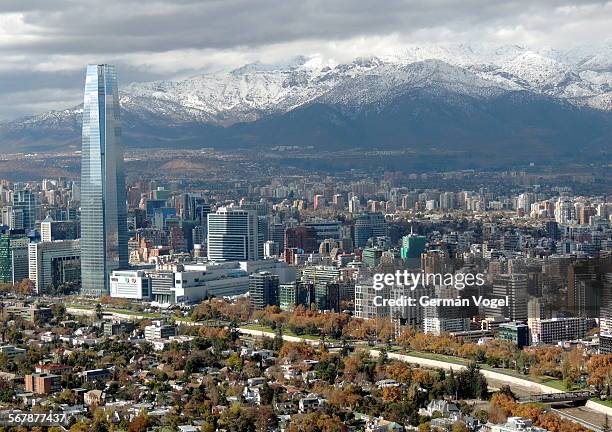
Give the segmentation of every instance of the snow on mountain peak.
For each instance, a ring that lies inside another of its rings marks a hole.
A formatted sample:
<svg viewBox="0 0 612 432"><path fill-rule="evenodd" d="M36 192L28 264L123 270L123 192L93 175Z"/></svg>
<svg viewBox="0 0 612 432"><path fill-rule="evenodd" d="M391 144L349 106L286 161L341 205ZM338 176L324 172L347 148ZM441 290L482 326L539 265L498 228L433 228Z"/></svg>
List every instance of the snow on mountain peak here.
<svg viewBox="0 0 612 432"><path fill-rule="evenodd" d="M456 44L452 45L408 45L394 53L383 56L356 57L352 62L337 64L318 55L296 57L285 63L277 64L252 63L225 73L206 74L175 82L168 81L133 85L124 90L135 99L144 98L149 106L152 101L171 103L176 110L173 114L179 118L195 116L225 124L238 121L250 121L270 112L284 112L321 98L326 100L349 101L353 104L376 99L398 87L426 81L427 74L436 74L435 84L474 94L490 94L492 88L511 90L527 90L568 99L578 104L607 109L610 91L612 81L609 76L599 70L584 69L586 63L596 57L587 52L580 56L576 50L569 54L550 49L533 50L517 45L496 46ZM405 67L436 60L439 67L423 71L422 67ZM596 62L600 66L612 57L611 51L604 50ZM446 69L441 63L453 66ZM411 77L405 74L418 74Z"/></svg>
<svg viewBox="0 0 612 432"><path fill-rule="evenodd" d="M561 50L547 48L533 49L517 45L495 46L457 44L451 45L408 45L393 53L380 56L358 57L347 63L338 63L321 55L297 56L285 62L270 64L255 62L230 71L203 74L177 81L161 81L131 84L122 89L121 102L133 115L144 118L150 115L169 118L176 122L199 122L229 125L238 122L252 121L272 113L283 113L316 101L344 105L353 109L388 99L412 88L430 89L434 91L446 90L479 98L486 98L506 91L525 90L567 100L577 105L606 110L612 110L612 45L608 42L599 47L587 46ZM40 115L26 120L31 122L38 118L47 122L56 122L65 117L78 116L79 112L75 109Z"/></svg>

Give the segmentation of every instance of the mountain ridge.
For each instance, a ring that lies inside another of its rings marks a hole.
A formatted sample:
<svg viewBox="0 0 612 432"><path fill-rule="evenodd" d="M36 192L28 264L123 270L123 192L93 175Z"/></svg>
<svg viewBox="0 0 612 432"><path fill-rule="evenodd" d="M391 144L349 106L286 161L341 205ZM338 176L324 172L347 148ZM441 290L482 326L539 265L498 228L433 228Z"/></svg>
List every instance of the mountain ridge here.
<svg viewBox="0 0 612 432"><path fill-rule="evenodd" d="M612 113L612 47L598 52L537 52L516 45L480 52L473 47L461 45L452 49L446 47L422 48L411 46L393 55L355 58L351 63L329 64L316 57L298 57L284 65L249 64L228 72L198 75L182 80L130 84L121 90L124 136L129 147L198 145L228 148L256 145L265 147L273 134L262 125L273 124L278 128L277 120L313 115L317 110L310 107L326 106L330 119L318 116L318 123L311 125L312 117L304 119L305 123L335 139L326 144L342 147L355 139L346 129L344 135L327 130L335 122L350 123L352 128L361 129L374 117L399 111L414 116L419 106L394 107L404 96L419 95L411 101L440 112L430 112L431 118L464 118L466 129L471 119L468 114L492 109L496 99L510 101L515 94L514 109L518 111L533 103L564 116L565 121L573 122L572 116L581 118L576 127L588 117L605 140ZM28 150L79 148L81 110L78 106L70 109L45 113L0 125L0 149L14 148ZM316 142L317 137L302 130L303 137L276 137L274 145L292 145L291 140ZM510 113L499 114L505 123L496 122L494 112L481 117L499 124L500 137L506 125L516 123ZM413 120L399 116L387 119L387 129L402 128ZM542 120L543 129L556 127L546 111L534 113L534 120ZM431 129L422 128L414 138L425 142L433 142L426 135L442 137ZM589 148L594 140L576 136L578 149ZM448 138L462 135L462 130L454 130ZM304 129L296 122L290 122L297 130ZM384 137L378 140L393 145Z"/></svg>

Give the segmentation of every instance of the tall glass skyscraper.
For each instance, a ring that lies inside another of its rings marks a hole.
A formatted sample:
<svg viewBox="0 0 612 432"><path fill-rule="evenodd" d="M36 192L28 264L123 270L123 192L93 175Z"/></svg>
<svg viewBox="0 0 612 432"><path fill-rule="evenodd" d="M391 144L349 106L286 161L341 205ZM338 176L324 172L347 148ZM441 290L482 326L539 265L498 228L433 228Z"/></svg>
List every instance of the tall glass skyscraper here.
<svg viewBox="0 0 612 432"><path fill-rule="evenodd" d="M84 97L82 134L81 199L81 248L82 294L97 296L109 294L109 275L115 269L128 267L127 233L127 215L123 158L123 149L121 143L120 110L115 68L111 65L87 65Z"/></svg>

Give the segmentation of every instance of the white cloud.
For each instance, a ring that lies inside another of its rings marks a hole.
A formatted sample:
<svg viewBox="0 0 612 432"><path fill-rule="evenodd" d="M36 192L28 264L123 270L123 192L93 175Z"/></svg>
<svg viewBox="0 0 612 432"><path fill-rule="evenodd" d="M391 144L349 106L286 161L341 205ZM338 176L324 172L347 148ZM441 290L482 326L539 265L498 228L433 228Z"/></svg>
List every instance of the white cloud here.
<svg viewBox="0 0 612 432"><path fill-rule="evenodd" d="M323 62L333 63L346 61L359 56L392 54L407 44L518 44L540 48L595 43L612 34L612 1L594 0L449 0L388 0L383 3L366 0L313 0L302 2L274 0L217 0L204 2L197 0L172 0L143 2L139 0L81 0L77 2L66 0L2 0L0 7L0 101L23 99L21 104L0 107L0 120L29 113L27 109L43 110L80 99L84 64L95 62L112 62L117 64L123 83L139 80L180 78L198 73L231 69L253 61L277 63L301 54L319 56Z"/></svg>

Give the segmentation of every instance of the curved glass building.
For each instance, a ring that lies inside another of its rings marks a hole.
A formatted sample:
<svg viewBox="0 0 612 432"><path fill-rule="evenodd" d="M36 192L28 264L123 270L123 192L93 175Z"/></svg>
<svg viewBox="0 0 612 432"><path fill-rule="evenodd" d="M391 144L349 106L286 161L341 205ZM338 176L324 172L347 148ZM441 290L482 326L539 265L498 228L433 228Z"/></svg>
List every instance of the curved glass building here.
<svg viewBox="0 0 612 432"><path fill-rule="evenodd" d="M123 158L123 149L121 143L120 109L115 68L111 65L87 65L82 124L81 206L81 240L82 294L94 296L109 294L109 275L114 270L128 267L127 230L127 215Z"/></svg>

